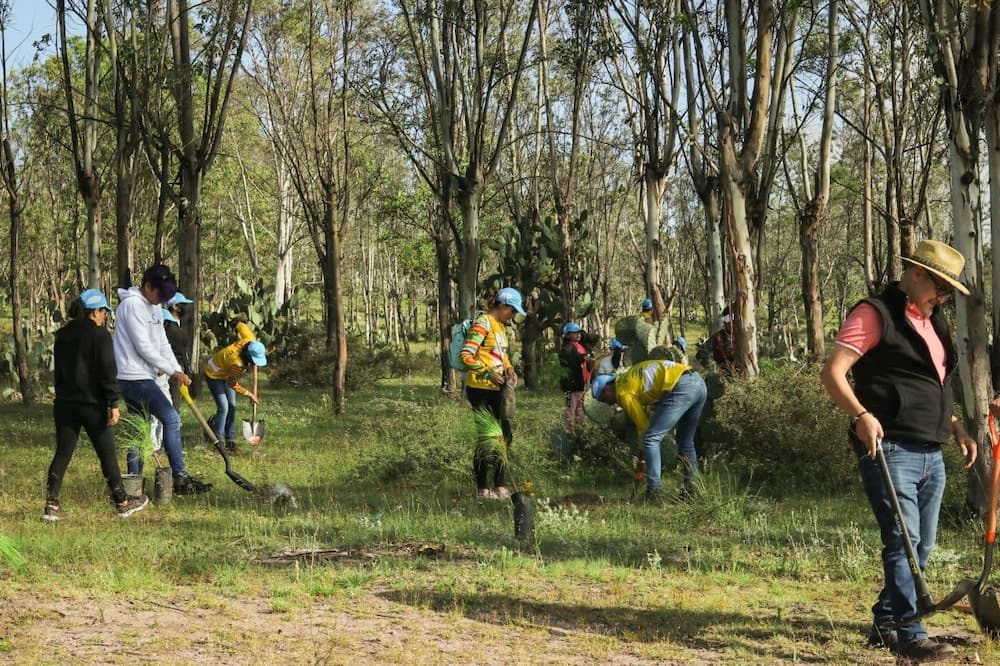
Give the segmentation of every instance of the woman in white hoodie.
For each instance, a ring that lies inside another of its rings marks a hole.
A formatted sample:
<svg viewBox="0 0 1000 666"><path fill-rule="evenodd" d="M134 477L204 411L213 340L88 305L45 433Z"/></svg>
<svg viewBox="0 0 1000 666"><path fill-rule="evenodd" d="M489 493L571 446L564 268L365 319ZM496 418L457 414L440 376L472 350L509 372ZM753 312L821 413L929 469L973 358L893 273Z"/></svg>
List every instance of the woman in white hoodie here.
<svg viewBox="0 0 1000 666"><path fill-rule="evenodd" d="M202 483L188 475L184 462L181 443L179 415L157 384L156 379L160 374L170 375L184 386L191 385L191 379L184 373L167 340L163 325L161 304L166 303L177 292L176 279L165 265L154 265L143 273L142 286L118 290L120 302L115 315L114 349L117 366L117 380L126 403L131 409L149 414L160 420L163 426L163 445L171 467L173 476L173 492L179 495L199 493L211 489L211 485ZM128 464L130 473L141 473L141 463L130 451Z"/></svg>

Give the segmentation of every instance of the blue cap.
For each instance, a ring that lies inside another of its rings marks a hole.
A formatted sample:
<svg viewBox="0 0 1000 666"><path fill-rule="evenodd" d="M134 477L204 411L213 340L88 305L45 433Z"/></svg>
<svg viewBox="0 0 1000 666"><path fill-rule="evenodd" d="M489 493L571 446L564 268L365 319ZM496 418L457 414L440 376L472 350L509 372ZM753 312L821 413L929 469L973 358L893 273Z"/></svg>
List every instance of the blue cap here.
<svg viewBox="0 0 1000 666"><path fill-rule="evenodd" d="M603 374L598 376L592 381L591 388L592 395L595 399L599 399L606 385L612 382L616 379L616 375L607 374Z"/></svg>
<svg viewBox="0 0 1000 666"><path fill-rule="evenodd" d="M496 298L496 302L508 305L513 308L518 313L526 316L526 312L523 308L522 300L522 295L517 289L509 287L505 287L498 292Z"/></svg>
<svg viewBox="0 0 1000 666"><path fill-rule="evenodd" d="M572 333L578 333L583 331L582 327L578 324L574 322L567 322L562 329L564 337L565 336Z"/></svg>
<svg viewBox="0 0 1000 666"><path fill-rule="evenodd" d="M102 309L110 311L111 309L104 293L98 289L87 289L81 293L80 298L83 305L86 310L95 310Z"/></svg>
<svg viewBox="0 0 1000 666"><path fill-rule="evenodd" d="M165 308L161 308L163 319L165 321L169 321L175 323L180 324L179 320L171 313L169 309Z"/></svg>
<svg viewBox="0 0 1000 666"><path fill-rule="evenodd" d="M610 340L610 346L611 350L624 350L628 347L622 343L618 338L615 337Z"/></svg>
<svg viewBox="0 0 1000 666"><path fill-rule="evenodd" d="M674 340L674 344L678 346L686 354L686 342L685 338L681 336L677 336Z"/></svg>
<svg viewBox="0 0 1000 666"><path fill-rule="evenodd" d="M644 311L652 310L653 306L652 301L646 297L641 303L641 310Z"/></svg>
<svg viewBox="0 0 1000 666"><path fill-rule="evenodd" d="M267 365L266 353L265 346L260 342L255 340L248 343L246 347L251 360L257 367L263 367Z"/></svg>
<svg viewBox="0 0 1000 666"><path fill-rule="evenodd" d="M182 292L178 291L172 298L168 300L167 305L169 307L180 304L189 304L195 302L184 295Z"/></svg>

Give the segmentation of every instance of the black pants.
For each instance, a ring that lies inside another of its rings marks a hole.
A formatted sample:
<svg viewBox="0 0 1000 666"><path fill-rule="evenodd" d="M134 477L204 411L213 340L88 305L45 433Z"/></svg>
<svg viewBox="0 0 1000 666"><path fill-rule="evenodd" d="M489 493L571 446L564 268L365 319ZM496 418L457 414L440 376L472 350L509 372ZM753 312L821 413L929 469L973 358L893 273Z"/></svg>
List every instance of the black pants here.
<svg viewBox="0 0 1000 666"><path fill-rule="evenodd" d="M466 391L468 399L473 409L486 409L500 423L509 456L511 451L512 435L510 420L501 415L502 394L500 390L480 389L466 386ZM477 447L474 456L473 467L477 488L484 489L489 487L488 479L489 471L493 469L494 486L501 486L506 484L508 477L504 457L495 452L486 454Z"/></svg>
<svg viewBox="0 0 1000 666"><path fill-rule="evenodd" d="M123 486L112 432L108 426L108 410L91 405L61 402L56 401L54 408L54 416L56 431L56 451L48 471L47 484L47 499L58 501L64 475L75 450L81 428L86 431L96 451L113 500L117 502L125 501L126 497Z"/></svg>

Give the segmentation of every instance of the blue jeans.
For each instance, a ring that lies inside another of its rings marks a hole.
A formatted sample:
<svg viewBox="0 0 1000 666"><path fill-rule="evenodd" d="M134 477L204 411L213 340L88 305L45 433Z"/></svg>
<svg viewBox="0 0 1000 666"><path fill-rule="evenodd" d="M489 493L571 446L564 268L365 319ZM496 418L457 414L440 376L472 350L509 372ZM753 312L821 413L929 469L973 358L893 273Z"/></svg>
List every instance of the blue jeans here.
<svg viewBox="0 0 1000 666"><path fill-rule="evenodd" d="M213 425L216 437L220 441L231 442L235 440L236 394L233 388L231 388L226 380L214 379L206 377L207 385L215 401L217 409L214 418Z"/></svg>
<svg viewBox="0 0 1000 666"><path fill-rule="evenodd" d="M652 488L662 487L661 470L661 453L660 444L665 435L676 427L676 438L679 452L683 458L684 479L685 487L690 491L694 491L698 472L698 465L694 442L694 437L707 396L707 390L704 382L700 375L693 371L689 371L681 376L672 390L664 395L656 404L647 429L642 438L642 443L646 468L648 486Z"/></svg>
<svg viewBox="0 0 1000 666"><path fill-rule="evenodd" d="M940 447L919 446L883 439L883 448L904 521L912 541L921 571L925 571L929 557L935 544L939 512L946 483L944 462ZM876 624L900 620L917 614L917 597L915 585L887 491L876 460L872 460L858 442L852 438L863 485L881 531L884 585L872 610ZM898 629L899 646L901 650L914 641L927 638L927 633L921 621Z"/></svg>
<svg viewBox="0 0 1000 666"><path fill-rule="evenodd" d="M160 420L163 426L163 445L174 477L187 474L183 458L180 430L181 423L179 415L171 402L154 380L118 380L122 395L130 410L151 415ZM139 460L135 451L131 449L127 455L128 473L133 474L141 474L143 461Z"/></svg>

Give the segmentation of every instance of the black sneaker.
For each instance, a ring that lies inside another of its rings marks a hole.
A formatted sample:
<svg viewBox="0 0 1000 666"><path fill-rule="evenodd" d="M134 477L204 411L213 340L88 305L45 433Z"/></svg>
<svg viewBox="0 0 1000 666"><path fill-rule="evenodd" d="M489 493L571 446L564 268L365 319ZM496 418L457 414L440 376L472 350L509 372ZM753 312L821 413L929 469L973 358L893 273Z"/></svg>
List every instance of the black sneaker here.
<svg viewBox="0 0 1000 666"><path fill-rule="evenodd" d="M144 495L128 497L122 502L114 504L119 518L126 518L139 511L143 510L148 505L149 501L148 496Z"/></svg>
<svg viewBox="0 0 1000 666"><path fill-rule="evenodd" d="M203 493L212 489L212 484L203 483L191 476L185 474L180 476L174 476L173 481L173 493L176 495L189 495Z"/></svg>
<svg viewBox="0 0 1000 666"><path fill-rule="evenodd" d="M914 641L899 650L898 654L916 663L926 663L939 661L950 658L956 654L956 649L948 643L940 642L927 638Z"/></svg>
<svg viewBox="0 0 1000 666"><path fill-rule="evenodd" d="M645 504L656 507L664 507L664 492L662 487L647 487L647 489L644 500Z"/></svg>
<svg viewBox="0 0 1000 666"><path fill-rule="evenodd" d="M46 521L53 522L59 521L63 515L59 502L47 501L41 518Z"/></svg>
<svg viewBox="0 0 1000 666"><path fill-rule="evenodd" d="M885 648L895 652L898 645L898 635L896 629L885 629L881 628L875 623L873 623L868 635L867 643L870 647Z"/></svg>
<svg viewBox="0 0 1000 666"><path fill-rule="evenodd" d="M237 449L237 445L235 441L227 441L225 445L226 450L228 455L233 456L239 456L241 452Z"/></svg>

